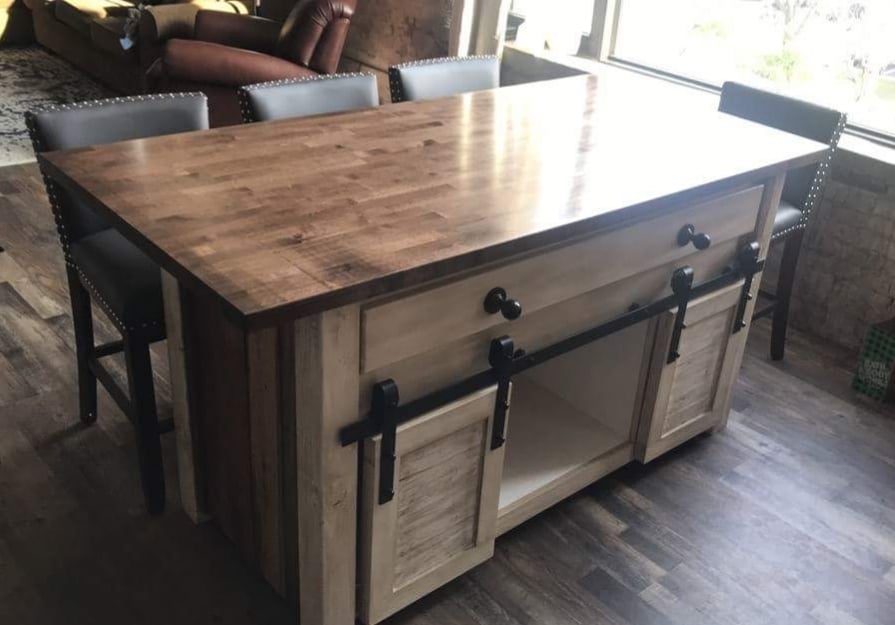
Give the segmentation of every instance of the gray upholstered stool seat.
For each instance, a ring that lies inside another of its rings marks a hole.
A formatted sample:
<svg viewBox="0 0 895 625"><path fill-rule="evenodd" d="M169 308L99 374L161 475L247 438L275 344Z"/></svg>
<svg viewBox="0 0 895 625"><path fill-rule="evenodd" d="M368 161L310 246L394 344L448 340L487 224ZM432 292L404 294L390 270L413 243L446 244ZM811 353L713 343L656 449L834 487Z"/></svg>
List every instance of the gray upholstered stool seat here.
<svg viewBox="0 0 895 625"><path fill-rule="evenodd" d="M803 212L786 201L781 200L775 218L773 228L773 235L777 235L786 232L799 225L803 218Z"/></svg>
<svg viewBox="0 0 895 625"><path fill-rule="evenodd" d="M439 98L462 93L491 89L499 87L500 73L500 60L495 56L471 56L430 59L415 61L389 67L389 75L391 98L393 102L424 100Z"/></svg>
<svg viewBox="0 0 895 625"><path fill-rule="evenodd" d="M377 80L372 74L347 74L322 75L313 77L281 80L250 85L239 88L238 93L244 123L277 119L336 113L377 107L379 103Z"/></svg>
<svg viewBox="0 0 895 625"><path fill-rule="evenodd" d="M82 238L71 245L70 253L85 285L93 294L108 313L116 317L119 324L131 328L142 327L148 324L162 324L164 316L160 270L156 264L114 229L107 229Z"/></svg>
<svg viewBox="0 0 895 625"><path fill-rule="evenodd" d="M160 420L157 413L150 349L152 343L166 339L160 268L128 241L88 204L67 192L59 183L44 172L47 192L56 222L66 264L74 327L81 420L88 425L97 419L97 383L101 383L135 426L138 462L145 501L149 513L162 512L165 504L165 485L160 435L174 427L170 419ZM208 128L207 98L201 94L180 93L125 97L55 106L26 114L26 121L36 155L48 151L73 149L100 144L199 130ZM120 331L121 340L95 345L92 308L95 301ZM121 386L103 363L103 358L123 352L127 375L127 388Z"/></svg>

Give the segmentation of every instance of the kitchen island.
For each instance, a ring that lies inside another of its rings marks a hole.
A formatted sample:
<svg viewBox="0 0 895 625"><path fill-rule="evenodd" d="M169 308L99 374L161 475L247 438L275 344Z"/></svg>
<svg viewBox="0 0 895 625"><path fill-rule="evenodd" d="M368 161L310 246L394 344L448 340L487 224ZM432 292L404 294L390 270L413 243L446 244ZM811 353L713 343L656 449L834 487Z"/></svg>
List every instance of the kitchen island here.
<svg viewBox="0 0 895 625"><path fill-rule="evenodd" d="M109 220L162 267L183 507L194 520L211 518L282 595L297 598L302 622L324 625L377 622L492 556L497 536L633 459L647 462L701 432L724 428L772 224L787 170L817 163L826 146L720 114L663 108L635 98L603 78L584 76L332 116L247 125L42 155L43 171Z"/></svg>

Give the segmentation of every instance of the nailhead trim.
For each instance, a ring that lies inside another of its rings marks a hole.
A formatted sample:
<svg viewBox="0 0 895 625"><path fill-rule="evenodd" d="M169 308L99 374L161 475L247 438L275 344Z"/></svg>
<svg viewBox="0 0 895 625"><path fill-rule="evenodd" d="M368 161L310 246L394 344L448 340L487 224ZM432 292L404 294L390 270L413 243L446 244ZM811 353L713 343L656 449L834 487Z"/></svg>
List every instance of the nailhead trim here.
<svg viewBox="0 0 895 625"><path fill-rule="evenodd" d="M103 310L120 330L125 331L132 331L154 327L158 327L163 324L158 321L152 321L140 324L139 326L133 326L127 327L124 321L116 314L108 303L102 296L98 290L86 274L72 262L67 262L68 266L74 269L78 272L82 284L90 291L92 296L100 305Z"/></svg>
<svg viewBox="0 0 895 625"><path fill-rule="evenodd" d="M42 114L54 112L88 109L118 104L151 101L158 101L170 99L201 98L207 102L205 94L196 92L173 93L126 96L66 104L52 105L40 108L35 112L29 111L25 112L25 121L35 155L47 150L46 146L42 142L37 124L37 117ZM61 198L64 194L60 186L46 174L41 166L41 173L44 181L66 262L72 262L70 255L70 246L71 242L67 233L65 214Z"/></svg>
<svg viewBox="0 0 895 625"><path fill-rule="evenodd" d="M393 103L397 103L406 101L406 95L403 88L400 72L403 69L420 66L480 60L496 60L499 58L495 55L470 55L472 56L454 57L443 57L417 60L390 66L388 71L391 99Z"/></svg>
<svg viewBox="0 0 895 625"><path fill-rule="evenodd" d="M283 79L251 84L240 87L237 92L243 123L251 123L259 121L253 112L249 99L249 92L264 89L281 87L291 85L329 80L333 80L364 77L371 77L375 80L375 76L369 73L357 72L350 73L324 74L295 78Z"/></svg>
<svg viewBox="0 0 895 625"><path fill-rule="evenodd" d="M771 240L775 241L786 237L793 232L807 228L809 218L822 198L831 169L832 162L847 121L847 115L841 114L830 140L830 147L823 161L818 165L815 175L809 188L809 192L805 204L802 208L802 216L799 223L784 230L773 234Z"/></svg>
<svg viewBox="0 0 895 625"><path fill-rule="evenodd" d="M143 95L124 96L102 99L46 106L39 109L35 112L27 112L25 116L32 115L38 115L49 112L77 110L92 108L97 108L117 104L167 100L193 98L200 98L207 101L207 97L204 93L198 92L174 92L170 93L150 94Z"/></svg>
<svg viewBox="0 0 895 625"><path fill-rule="evenodd" d="M62 199L64 190L41 168L41 173L53 214L61 244L65 263L68 267L77 271L82 282L116 326L123 331L138 330L137 326L127 327L121 319L117 316L86 275L76 264L71 256L71 244ZM80 110L126 103L192 98L200 98L207 102L205 94L197 92L172 93L126 96L64 104L46 106L34 111L26 111L25 121L34 152L38 154L48 150L41 139L37 121L38 115L54 112ZM160 325L160 322L153 321L141 324L142 329Z"/></svg>
<svg viewBox="0 0 895 625"><path fill-rule="evenodd" d="M796 231L801 230L805 230L806 226L800 222L800 223L773 234L771 240L774 241L785 238L790 234Z"/></svg>

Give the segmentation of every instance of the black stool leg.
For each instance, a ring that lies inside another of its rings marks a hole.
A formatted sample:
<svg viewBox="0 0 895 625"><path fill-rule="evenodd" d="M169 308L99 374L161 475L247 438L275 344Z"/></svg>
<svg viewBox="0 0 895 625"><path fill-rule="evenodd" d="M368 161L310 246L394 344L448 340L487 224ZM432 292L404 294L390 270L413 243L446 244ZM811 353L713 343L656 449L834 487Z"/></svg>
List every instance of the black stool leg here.
<svg viewBox="0 0 895 625"><path fill-rule="evenodd" d="M150 514L158 514L164 510L165 502L165 486L152 371L149 348L149 343L143 338L125 334L124 341L132 417L135 427L139 466L146 505Z"/></svg>
<svg viewBox="0 0 895 625"><path fill-rule="evenodd" d="M90 297L88 291L83 287L75 270L69 267L68 278L76 347L77 369L79 392L79 408L81 421L86 424L95 422L97 415L97 380L89 366L89 360L94 348L94 336Z"/></svg>
<svg viewBox="0 0 895 625"><path fill-rule="evenodd" d="M772 326L771 349L771 358L776 361L782 360L784 356L790 301L796 272L796 268L803 240L804 230L798 230L786 238L778 278Z"/></svg>

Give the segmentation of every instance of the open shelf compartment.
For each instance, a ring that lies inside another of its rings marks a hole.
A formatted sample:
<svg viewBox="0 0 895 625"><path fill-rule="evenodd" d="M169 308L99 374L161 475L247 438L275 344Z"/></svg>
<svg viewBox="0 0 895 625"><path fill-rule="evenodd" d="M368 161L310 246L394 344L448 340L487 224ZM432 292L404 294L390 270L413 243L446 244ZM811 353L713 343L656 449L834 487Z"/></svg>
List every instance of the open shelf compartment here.
<svg viewBox="0 0 895 625"><path fill-rule="evenodd" d="M498 534L505 532L633 459L636 422L644 384L643 356L651 337L650 324L645 322L538 366L514 377L504 465L499 497Z"/></svg>

